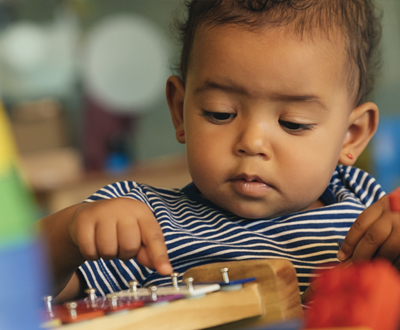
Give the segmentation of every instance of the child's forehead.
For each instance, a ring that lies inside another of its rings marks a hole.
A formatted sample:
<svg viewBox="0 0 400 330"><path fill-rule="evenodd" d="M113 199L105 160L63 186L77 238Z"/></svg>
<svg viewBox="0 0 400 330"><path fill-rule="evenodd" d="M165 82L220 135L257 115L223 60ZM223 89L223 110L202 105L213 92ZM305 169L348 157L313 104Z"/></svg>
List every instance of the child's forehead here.
<svg viewBox="0 0 400 330"><path fill-rule="evenodd" d="M347 77L346 64L342 40L329 39L323 35L310 38L302 38L281 28L258 29L256 30L242 29L238 26L220 25L218 26L203 26L198 32L193 45L191 62L188 72L188 83L190 80L190 86L198 86L211 79L212 82L229 82L224 88L229 87L232 81L252 92L247 94L262 98L263 96L276 93L291 94L298 92L303 95L310 95L323 84L327 88L340 90L345 89L348 94L346 81Z"/></svg>

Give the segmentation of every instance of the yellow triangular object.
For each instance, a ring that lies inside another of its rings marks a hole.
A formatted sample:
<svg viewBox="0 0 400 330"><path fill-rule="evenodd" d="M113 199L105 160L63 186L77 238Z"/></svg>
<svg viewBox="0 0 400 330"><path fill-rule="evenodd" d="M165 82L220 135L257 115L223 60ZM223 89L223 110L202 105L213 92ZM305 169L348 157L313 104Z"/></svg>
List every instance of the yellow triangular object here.
<svg viewBox="0 0 400 330"><path fill-rule="evenodd" d="M0 103L0 176L12 166L16 160L16 147L14 141L13 135L10 124L5 112L4 108Z"/></svg>

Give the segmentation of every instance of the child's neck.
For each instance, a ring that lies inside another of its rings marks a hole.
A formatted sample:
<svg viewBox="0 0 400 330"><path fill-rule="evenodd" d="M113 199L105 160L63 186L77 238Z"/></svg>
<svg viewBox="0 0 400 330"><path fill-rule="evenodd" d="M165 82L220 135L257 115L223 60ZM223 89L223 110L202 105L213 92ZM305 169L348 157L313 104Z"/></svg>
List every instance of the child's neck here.
<svg viewBox="0 0 400 330"><path fill-rule="evenodd" d="M305 211L315 209L325 206L325 203L323 202L319 199L316 201L303 211Z"/></svg>

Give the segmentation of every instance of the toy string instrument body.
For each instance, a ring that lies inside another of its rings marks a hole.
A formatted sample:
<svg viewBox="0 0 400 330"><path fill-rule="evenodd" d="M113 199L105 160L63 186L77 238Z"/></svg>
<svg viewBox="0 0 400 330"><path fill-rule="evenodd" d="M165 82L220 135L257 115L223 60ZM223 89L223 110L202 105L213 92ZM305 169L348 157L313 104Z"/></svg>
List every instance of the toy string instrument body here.
<svg viewBox="0 0 400 330"><path fill-rule="evenodd" d="M131 287L127 290L103 297L95 297L92 290L87 290L88 297L61 305L51 305L50 299L46 297L48 325L58 329L58 326L53 326L55 321L62 322L61 330L83 330L94 329L98 330L159 329L200 329L219 326L229 329L249 327L259 324L268 324L290 319L301 319L303 315L296 273L292 264L286 260L251 260L209 264L191 268L183 275L183 285L178 283L173 275L170 287L137 288L134 282L130 283Z"/></svg>
<svg viewBox="0 0 400 330"><path fill-rule="evenodd" d="M290 261L279 259L274 260L252 260L210 264L192 268L185 273L183 279L185 285L178 285L174 279L172 285L168 287L137 288L135 282L131 282L130 289L112 294L105 297L95 297L93 290L87 289L88 297L61 305L52 306L47 296L46 304L47 308L46 313L48 320L42 327L63 330L112 330L171 329L176 330L205 329L290 330L397 330L399 325L400 305L400 281L398 273L389 262L377 259L363 263L355 264L347 268L334 268L321 274L319 281L321 290L317 290L310 308L303 311L295 270ZM377 276L380 280L377 284Z"/></svg>

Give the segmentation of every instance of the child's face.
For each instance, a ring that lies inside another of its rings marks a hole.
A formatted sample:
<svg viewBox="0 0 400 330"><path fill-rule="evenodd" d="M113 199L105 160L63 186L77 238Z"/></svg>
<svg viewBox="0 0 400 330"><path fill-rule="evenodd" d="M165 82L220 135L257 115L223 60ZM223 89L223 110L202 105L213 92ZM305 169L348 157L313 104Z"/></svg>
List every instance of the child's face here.
<svg viewBox="0 0 400 330"><path fill-rule="evenodd" d="M253 32L238 27L222 26L210 28L200 28L194 41L184 94L183 112L185 136L189 169L195 184L205 198L228 211L245 218L268 218L321 206L319 198L326 188L339 159L348 128L348 121L352 108L352 102L346 82L347 75L344 68L345 56L343 44L316 37L311 41L288 36L276 29Z"/></svg>

